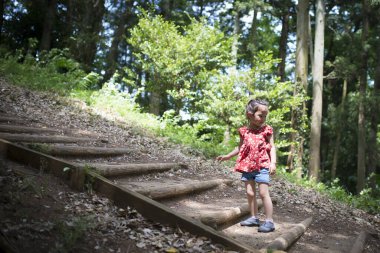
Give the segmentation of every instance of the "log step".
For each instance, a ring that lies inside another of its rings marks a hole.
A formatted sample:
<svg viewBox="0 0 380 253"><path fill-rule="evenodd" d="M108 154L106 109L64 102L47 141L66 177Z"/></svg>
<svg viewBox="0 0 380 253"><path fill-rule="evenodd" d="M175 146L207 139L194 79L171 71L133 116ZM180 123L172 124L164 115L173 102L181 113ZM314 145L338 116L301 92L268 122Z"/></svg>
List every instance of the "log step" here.
<svg viewBox="0 0 380 253"><path fill-rule="evenodd" d="M312 217L310 217L301 222L301 223L297 224L278 237L267 246L267 250L286 250L296 241L297 241L300 236L303 235L312 222Z"/></svg>
<svg viewBox="0 0 380 253"><path fill-rule="evenodd" d="M234 180L220 179L213 179L215 180L196 181L190 180L184 183L177 183L171 184L168 182L157 184L157 182L153 184L144 182L135 182L121 185L127 188L131 189L141 194L149 197L149 198L157 200L158 199L177 197L187 194L198 192L216 187L225 184L232 184ZM163 186L156 186L158 185L165 185Z"/></svg>
<svg viewBox="0 0 380 253"><path fill-rule="evenodd" d="M3 139L12 142L36 143L70 143L85 142L89 142L94 140L90 138L77 137L59 136L58 135L44 136L38 135L22 134L18 134L0 133L0 139Z"/></svg>
<svg viewBox="0 0 380 253"><path fill-rule="evenodd" d="M3 114L4 115L0 115L0 122L15 123L24 123L26 122L25 119L22 119L17 117L5 115Z"/></svg>
<svg viewBox="0 0 380 253"><path fill-rule="evenodd" d="M173 163L145 163L143 164L78 164L78 166L83 168L88 166L95 169L103 176L108 177L112 177L128 175L139 174L145 174L155 172L161 172L170 170L187 169L187 167L185 164Z"/></svg>
<svg viewBox="0 0 380 253"><path fill-rule="evenodd" d="M99 136L95 134L88 131L79 130L73 129L59 129L44 127L31 127L18 125L4 124L0 124L0 132L17 133L46 133L57 134L62 132L66 134L70 134L85 135L91 137L96 137Z"/></svg>
<svg viewBox="0 0 380 253"><path fill-rule="evenodd" d="M243 198L236 202L231 202L225 199L219 199L208 202L207 204L202 201L185 201L180 205L173 206L169 205L178 212L191 217L195 219L199 220L203 223L215 229L221 229L237 222L250 215L250 210L247 203L247 199ZM257 199L258 206L259 210L263 205L261 199ZM276 199L272 199L274 205L277 202Z"/></svg>
<svg viewBox="0 0 380 253"><path fill-rule="evenodd" d="M65 157L70 156L77 156L81 157L94 156L100 157L119 156L132 153L137 151L126 148L116 148L98 147L76 146L54 145L49 146L40 146L40 148L33 148L44 153L55 156L61 156Z"/></svg>
<svg viewBox="0 0 380 253"><path fill-rule="evenodd" d="M250 210L247 203L246 203L237 207L233 207L225 210L213 211L201 211L201 213L199 217L198 218L201 222L212 227L216 229L223 226L223 225L230 224L240 219L245 216L249 215L250 214ZM262 203L261 199L256 200L258 204L258 208L262 208Z"/></svg>

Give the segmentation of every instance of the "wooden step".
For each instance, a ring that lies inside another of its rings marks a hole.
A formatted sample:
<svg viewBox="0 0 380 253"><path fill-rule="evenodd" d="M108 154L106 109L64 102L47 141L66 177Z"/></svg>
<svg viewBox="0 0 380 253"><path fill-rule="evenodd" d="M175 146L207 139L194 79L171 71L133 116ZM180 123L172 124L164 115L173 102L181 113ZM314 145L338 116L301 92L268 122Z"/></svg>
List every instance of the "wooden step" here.
<svg viewBox="0 0 380 253"><path fill-rule="evenodd" d="M123 186L136 191L137 192L144 195L156 200L158 199L171 198L202 191L216 187L225 184L232 184L234 180L220 179L216 179L212 180L198 181L189 180L184 183L175 183L170 184L169 182L157 184L157 182L153 184L149 182L133 182L121 185Z"/></svg>
<svg viewBox="0 0 380 253"><path fill-rule="evenodd" d="M30 127L18 125L4 124L0 124L0 132L17 133L50 133L54 134L60 133L60 131L56 129L51 128L39 127Z"/></svg>
<svg viewBox="0 0 380 253"><path fill-rule="evenodd" d="M173 163L154 163L134 164L130 163L126 164L82 164L77 165L82 168L87 167L95 168L102 176L108 177L112 177L128 175L141 174L145 174L155 172L161 172L170 170L187 169L187 167L185 164Z"/></svg>
<svg viewBox="0 0 380 253"><path fill-rule="evenodd" d="M250 208L249 208L247 203L246 203L236 207L230 208L225 210L211 211L201 211L201 213L199 217L199 220L203 223L212 227L216 229L225 225L232 224L230 223L235 222L242 218L250 214ZM258 208L262 208L262 203L261 199L256 200L258 204Z"/></svg>
<svg viewBox="0 0 380 253"><path fill-rule="evenodd" d="M88 131L77 129L60 129L45 127L34 127L18 125L10 124L0 124L0 132L17 133L47 133L56 134L60 133L78 135L84 135L88 137L98 137L97 133L93 133Z"/></svg>
<svg viewBox="0 0 380 253"><path fill-rule="evenodd" d="M64 179L69 185L75 189L83 189L85 184L91 184L92 189L103 196L110 198L118 206L125 209L130 208L134 208L145 217L154 221L180 228L182 231L186 231L201 236L205 236L217 243L223 244L227 249L234 250L238 252L246 252L259 253L260 251L255 249L244 243L235 240L197 221L174 212L168 207L125 187L120 187L109 180L90 170L86 171L75 167L75 165L43 154L13 143L11 143L0 139L0 155L4 155L8 159L24 163L39 170L43 167L51 173ZM66 171L65 168L71 168Z"/></svg>
<svg viewBox="0 0 380 253"><path fill-rule="evenodd" d="M0 116L0 122L13 123L25 123L29 121L21 118L8 115L3 115L5 114L1 115Z"/></svg>
<svg viewBox="0 0 380 253"><path fill-rule="evenodd" d="M310 217L301 222L301 223L297 224L278 237L267 246L267 250L286 250L305 233L306 229L309 227L312 222L312 217Z"/></svg>
<svg viewBox="0 0 380 253"><path fill-rule="evenodd" d="M66 157L70 156L77 157L90 157L94 156L99 157L120 156L123 155L130 154L138 151L127 148L122 148L100 147L77 146L56 145L48 145L50 146L42 147L39 151L50 155Z"/></svg>
<svg viewBox="0 0 380 253"><path fill-rule="evenodd" d="M34 143L70 143L85 142L89 142L94 140L90 138L77 137L61 136L56 135L46 136L37 135L23 134L18 134L0 133L0 139L3 139L12 142Z"/></svg>

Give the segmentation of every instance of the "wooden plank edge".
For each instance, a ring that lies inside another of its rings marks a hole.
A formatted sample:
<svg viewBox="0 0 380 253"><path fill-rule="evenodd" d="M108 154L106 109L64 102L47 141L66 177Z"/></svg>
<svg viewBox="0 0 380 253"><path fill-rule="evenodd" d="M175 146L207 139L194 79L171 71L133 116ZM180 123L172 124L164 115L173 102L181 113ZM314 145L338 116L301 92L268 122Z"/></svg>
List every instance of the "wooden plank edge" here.
<svg viewBox="0 0 380 253"><path fill-rule="evenodd" d="M67 162L45 154L14 144L0 138L0 154L11 160L26 164L45 172L49 172L65 180L69 186L75 189L83 191L85 184L91 183L93 190L113 200L116 205L125 208L128 206L135 209L147 218L164 224L181 227L180 228L196 235L201 235L209 238L216 243L220 243L229 249L236 250L240 252L247 252L258 253L260 251L226 236L205 225L200 222L174 212L169 208L151 199L140 194L113 184L109 180L94 172L90 171L86 171L74 165ZM70 168L67 170L64 168Z"/></svg>
<svg viewBox="0 0 380 253"><path fill-rule="evenodd" d="M91 171L87 174L92 175L92 179L94 190L114 201L116 205L125 208L128 206L134 208L145 217L149 219L180 228L194 234L205 236L216 242L221 244L231 249L238 250L241 252L259 252L259 251L232 239L194 219L182 215L172 210L168 207L141 194L117 185L115 185L107 179Z"/></svg>

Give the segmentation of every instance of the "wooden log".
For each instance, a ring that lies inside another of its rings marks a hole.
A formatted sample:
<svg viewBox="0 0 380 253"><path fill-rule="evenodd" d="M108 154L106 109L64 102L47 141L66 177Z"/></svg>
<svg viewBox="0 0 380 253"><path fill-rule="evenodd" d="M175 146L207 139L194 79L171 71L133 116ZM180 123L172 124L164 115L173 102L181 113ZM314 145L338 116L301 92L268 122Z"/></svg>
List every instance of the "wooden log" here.
<svg viewBox="0 0 380 253"><path fill-rule="evenodd" d="M22 119L17 117L4 115L0 115L0 122L6 122L11 123L9 122L16 123L25 123L29 120Z"/></svg>
<svg viewBox="0 0 380 253"><path fill-rule="evenodd" d="M108 177L128 175L137 174L144 174L154 172L158 172L167 171L172 169L174 170L183 169L187 169L187 166L185 164L173 163L146 163L142 164L86 164L78 164L79 167L84 167L88 166L94 168L103 176Z"/></svg>
<svg viewBox="0 0 380 253"><path fill-rule="evenodd" d="M0 139L3 139L12 142L36 143L69 143L86 142L93 141L93 139L80 137L56 136L58 135L44 136L38 135L18 134L0 133Z"/></svg>
<svg viewBox="0 0 380 253"><path fill-rule="evenodd" d="M70 146L57 145L53 146L49 146L45 152L46 153L51 155L60 156L100 156L100 157L115 156L123 155L133 153L131 152L136 152L138 151L126 148L116 148L98 147L76 146Z"/></svg>
<svg viewBox="0 0 380 253"><path fill-rule="evenodd" d="M306 230L310 225L312 221L312 217L309 217L300 223L296 225L278 237L267 246L268 251L269 250L287 250Z"/></svg>
<svg viewBox="0 0 380 253"><path fill-rule="evenodd" d="M113 200L115 204L123 208L131 207L134 208L146 218L159 222L181 228L181 229L200 236L205 236L217 243L224 245L227 249L239 252L262 253L262 251L257 250L246 244L229 237L196 220L172 211L170 208L132 190L116 185L99 175L89 171L88 173L94 178L92 179L94 190L103 195Z"/></svg>
<svg viewBox="0 0 380 253"><path fill-rule="evenodd" d="M208 212L207 214L201 214L198 218L201 222L214 228L218 228L220 226L231 222L250 214L250 210L248 206L248 204L243 204L243 205L225 210L212 212ZM260 208L262 207L262 203L261 199L258 199L258 207Z"/></svg>
<svg viewBox="0 0 380 253"><path fill-rule="evenodd" d="M33 127L17 125L5 124L0 124L0 132L17 133L53 133L51 134L57 133L61 133L85 136L97 138L99 136L95 133L78 129L60 129L45 127Z"/></svg>
<svg viewBox="0 0 380 253"><path fill-rule="evenodd" d="M365 250L364 249L369 233L366 231L362 231L358 236L355 241L353 246L352 247L350 253L361 253Z"/></svg>
<svg viewBox="0 0 380 253"><path fill-rule="evenodd" d="M192 183L181 184L165 186L166 187L157 187L149 189L138 189L135 191L139 193L154 199L161 199L173 197L176 197L187 194L201 191L216 187L223 184L232 184L234 180L220 179L214 179L216 180L200 181L195 181Z"/></svg>
<svg viewBox="0 0 380 253"><path fill-rule="evenodd" d="M242 218L243 217L250 215L250 209L247 204L246 204L241 205L241 206L219 211L208 212L204 214L201 213L198 217L195 217L198 219L203 223L210 226L214 228L217 228L224 225L229 224ZM259 209L263 207L263 204L261 199L257 199L257 203ZM276 198L272 198L272 200L273 204L277 203L277 199Z"/></svg>
<svg viewBox="0 0 380 253"><path fill-rule="evenodd" d="M19 133L57 133L61 132L57 129L40 127L31 127L16 125L4 124L0 124L0 132Z"/></svg>
<svg viewBox="0 0 380 253"><path fill-rule="evenodd" d="M196 235L204 236L209 238L215 242L224 245L228 249L243 252L260 253L261 251L257 250L252 247L227 236L191 218L184 216L172 211L170 208L136 192L114 184L109 180L91 171L86 171L86 175L82 175L83 170L75 167L75 165L60 160L9 142L0 139L0 156L3 155L8 159L20 162L31 166L40 169L47 166L49 171L53 174L67 181L69 185L78 190L84 189L85 181L89 184L91 183L93 189L98 193L113 200L115 204L122 208L134 208L145 217L154 221L182 229ZM70 170L65 170L65 168L70 168Z"/></svg>

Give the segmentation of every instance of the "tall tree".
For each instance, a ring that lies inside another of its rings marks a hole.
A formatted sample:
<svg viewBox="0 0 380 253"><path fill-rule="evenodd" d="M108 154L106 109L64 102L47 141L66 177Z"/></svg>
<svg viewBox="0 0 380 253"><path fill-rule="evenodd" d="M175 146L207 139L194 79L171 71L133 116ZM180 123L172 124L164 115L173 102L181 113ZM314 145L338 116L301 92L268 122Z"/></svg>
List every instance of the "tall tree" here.
<svg viewBox="0 0 380 253"><path fill-rule="evenodd" d="M322 112L323 77L324 53L324 37L325 15L325 9L323 0L316 0L316 16L314 49L313 70L313 92L312 115L311 129L310 140L310 150L309 173L309 177L315 180L319 180L320 162L320 148L321 134Z"/></svg>
<svg viewBox="0 0 380 253"><path fill-rule="evenodd" d="M2 30L4 18L4 12L5 4L6 0L0 0L0 42L1 40L2 34Z"/></svg>
<svg viewBox="0 0 380 253"><path fill-rule="evenodd" d="M297 17L296 58L296 81L293 93L294 97L297 97L300 92L305 93L307 89L308 83L307 79L308 73L308 46L309 2L308 0L299 0L298 4ZM290 150L287 162L287 166L290 170L294 170L294 157L297 152L297 176L300 178L302 175L302 168L303 146L304 140L303 136L296 131L299 127L299 118L302 118L304 113L306 113L306 106L304 103L301 111L296 108L292 108L291 117L291 125L294 131L291 135L291 143Z"/></svg>
<svg viewBox="0 0 380 253"><path fill-rule="evenodd" d="M365 101L367 82L368 55L367 39L368 35L369 25L368 14L369 16L368 5L367 0L362 0L362 26L361 43L362 47L361 62L360 74L359 85L359 98L358 121L358 131L357 168L357 179L356 190L358 194L363 189L365 184L366 168L365 160L366 158L366 136L365 113Z"/></svg>
<svg viewBox="0 0 380 253"><path fill-rule="evenodd" d="M70 49L72 54L83 66L86 71L92 70L94 62L100 41L100 33L103 27L102 26L103 18L105 11L105 0L73 1L69 0L70 5L67 11L70 13L69 17L72 18Z"/></svg>
<svg viewBox="0 0 380 253"><path fill-rule="evenodd" d="M118 7L118 11L114 15L116 20L110 48L107 53L106 60L106 68L104 78L104 80L109 80L115 72L118 66L118 60L120 53L119 47L124 38L126 34L127 28L135 22L137 23L137 17L132 13L133 9L133 5L135 1L130 0L128 1L121 1Z"/></svg>
<svg viewBox="0 0 380 253"><path fill-rule="evenodd" d="M40 47L40 51L46 50L46 51L50 50L51 46L51 39L53 27L54 25L57 7L57 0L48 0L47 5L43 26L42 37L41 36Z"/></svg>

